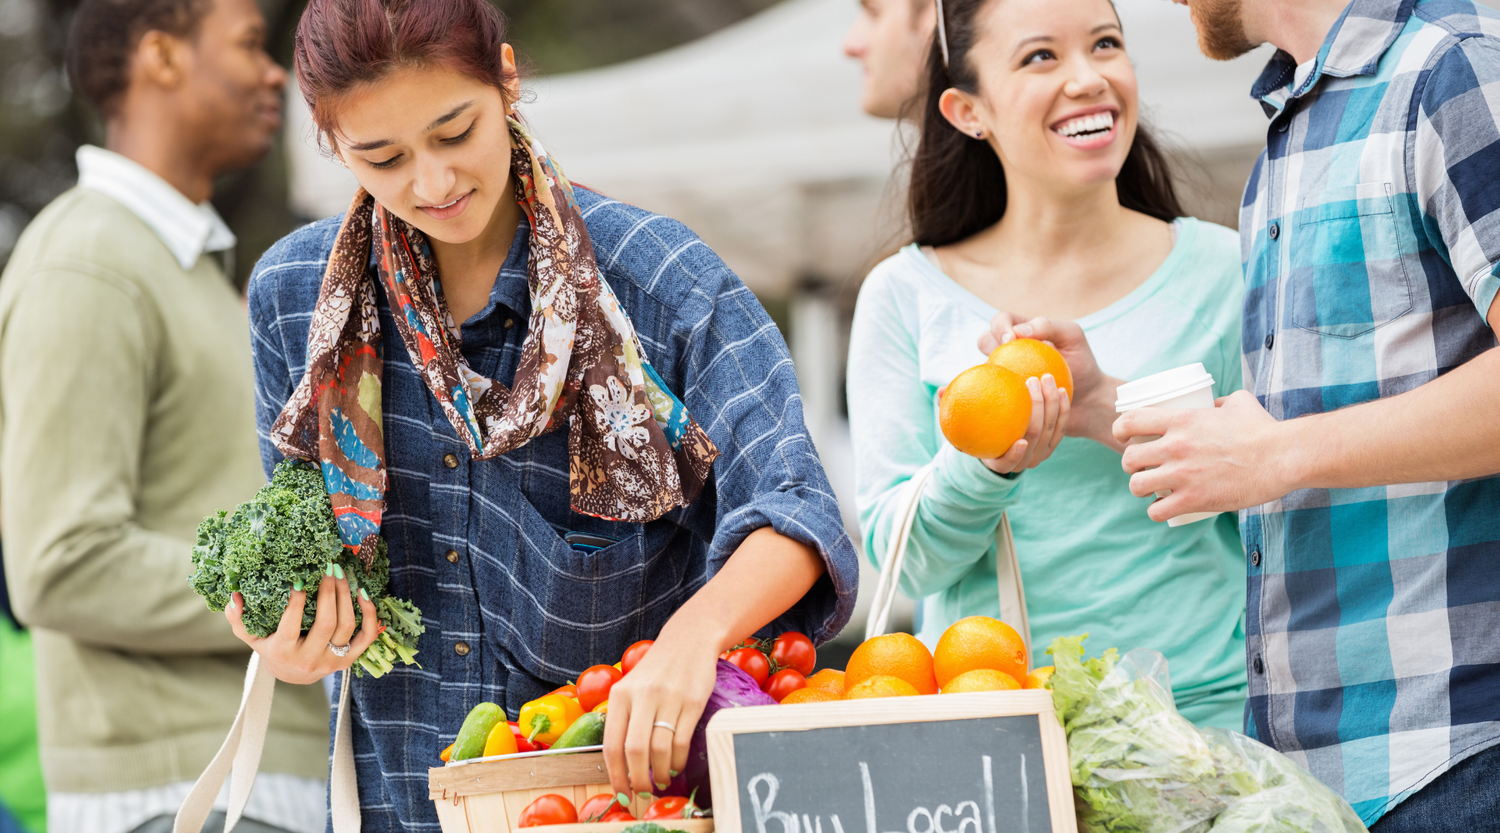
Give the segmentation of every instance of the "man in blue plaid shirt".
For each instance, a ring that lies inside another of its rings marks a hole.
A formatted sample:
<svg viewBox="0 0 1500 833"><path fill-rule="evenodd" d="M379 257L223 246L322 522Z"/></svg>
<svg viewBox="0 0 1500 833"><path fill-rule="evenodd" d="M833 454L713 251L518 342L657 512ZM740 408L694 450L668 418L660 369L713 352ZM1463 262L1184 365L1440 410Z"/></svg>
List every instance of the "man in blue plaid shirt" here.
<svg viewBox="0 0 1500 833"><path fill-rule="evenodd" d="M1242 341L1247 388L1207 411L1137 409L1116 422L1117 438L1163 434L1159 441L1131 446L1123 457L1135 495L1172 490L1149 510L1156 521L1202 510L1240 510L1249 571L1247 622L1250 693L1246 730L1297 760L1345 796L1375 832L1495 829L1500 823L1500 381L1500 303L1500 14L1463 0L1238 0L1187 0L1207 55L1227 60L1265 41L1279 48L1252 90L1270 118L1267 146L1248 183L1240 222L1247 290Z"/></svg>

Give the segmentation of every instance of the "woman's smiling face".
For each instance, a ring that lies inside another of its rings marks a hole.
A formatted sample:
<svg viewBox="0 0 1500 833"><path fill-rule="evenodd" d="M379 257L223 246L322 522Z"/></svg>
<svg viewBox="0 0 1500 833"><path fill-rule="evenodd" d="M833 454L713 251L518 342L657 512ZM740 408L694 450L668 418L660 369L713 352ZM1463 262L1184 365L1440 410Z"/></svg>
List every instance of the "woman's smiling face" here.
<svg viewBox="0 0 1500 833"><path fill-rule="evenodd" d="M500 89L440 65L398 68L379 80L356 87L339 102L332 144L359 182L382 206L435 240L454 245L472 242L488 229L502 199L511 199L511 139L506 119L515 94L503 95ZM511 47L504 47L506 68L513 71Z"/></svg>
<svg viewBox="0 0 1500 833"><path fill-rule="evenodd" d="M1019 177L1037 180L1053 188L1072 190L1115 179L1134 141L1138 109L1136 77L1125 51L1120 22L1109 0L989 0L976 16L977 37L966 58L978 78L978 95L951 89L943 94L943 112L954 125L972 136L981 130L1001 159L1013 188Z"/></svg>

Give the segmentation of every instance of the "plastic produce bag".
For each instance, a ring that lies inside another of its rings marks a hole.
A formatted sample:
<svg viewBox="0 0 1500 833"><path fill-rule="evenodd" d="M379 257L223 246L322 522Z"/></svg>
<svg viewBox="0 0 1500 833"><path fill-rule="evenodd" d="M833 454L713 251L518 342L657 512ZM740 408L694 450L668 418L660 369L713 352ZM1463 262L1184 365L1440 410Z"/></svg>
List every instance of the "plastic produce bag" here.
<svg viewBox="0 0 1500 833"><path fill-rule="evenodd" d="M1106 833L1363 833L1367 830L1347 802L1284 755L1241 734L1218 729L1200 729L1176 712L1164 658L1154 651L1135 649L1121 661L1113 647L1094 659L1083 660L1083 636L1056 639L1049 649L1056 669L1050 681L1058 714L1067 735L1079 830Z"/></svg>

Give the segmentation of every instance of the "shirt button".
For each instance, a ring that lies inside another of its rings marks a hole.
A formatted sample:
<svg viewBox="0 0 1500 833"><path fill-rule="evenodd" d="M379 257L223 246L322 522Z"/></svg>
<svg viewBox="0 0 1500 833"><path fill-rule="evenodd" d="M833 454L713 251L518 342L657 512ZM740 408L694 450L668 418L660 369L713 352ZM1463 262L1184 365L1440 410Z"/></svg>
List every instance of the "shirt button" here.
<svg viewBox="0 0 1500 833"><path fill-rule="evenodd" d="M1250 556L1251 565L1258 567L1261 561L1261 555L1258 550L1253 550ZM456 559L450 559L455 561Z"/></svg>
<svg viewBox="0 0 1500 833"><path fill-rule="evenodd" d="M1264 674L1264 666L1261 656L1254 657L1253 664L1254 670L1256 674ZM464 643L460 643L461 646Z"/></svg>
<svg viewBox="0 0 1500 833"><path fill-rule="evenodd" d="M1279 236L1279 223L1273 221L1269 228L1269 236L1272 240L1276 240Z"/></svg>
<svg viewBox="0 0 1500 833"><path fill-rule="evenodd" d="M451 469L457 468L459 464L459 458L454 454L450 453L444 456L443 461L446 466Z"/></svg>
<svg viewBox="0 0 1500 833"><path fill-rule="evenodd" d="M460 557L458 552L454 550L450 550L446 552L445 556L448 561L455 564L459 561Z"/></svg>
<svg viewBox="0 0 1500 833"><path fill-rule="evenodd" d="M1274 334L1267 334L1264 341L1264 346L1266 350L1272 349L1274 342Z"/></svg>
<svg viewBox="0 0 1500 833"><path fill-rule="evenodd" d="M454 645L455 653L460 656L465 656L469 654L470 648L466 642L460 641Z"/></svg>
<svg viewBox="0 0 1500 833"><path fill-rule="evenodd" d="M1283 119L1277 128L1277 132L1282 133L1287 132L1289 125L1289 119Z"/></svg>
<svg viewBox="0 0 1500 833"><path fill-rule="evenodd" d="M506 318L503 325L505 329L509 329L513 327L514 323L514 318Z"/></svg>

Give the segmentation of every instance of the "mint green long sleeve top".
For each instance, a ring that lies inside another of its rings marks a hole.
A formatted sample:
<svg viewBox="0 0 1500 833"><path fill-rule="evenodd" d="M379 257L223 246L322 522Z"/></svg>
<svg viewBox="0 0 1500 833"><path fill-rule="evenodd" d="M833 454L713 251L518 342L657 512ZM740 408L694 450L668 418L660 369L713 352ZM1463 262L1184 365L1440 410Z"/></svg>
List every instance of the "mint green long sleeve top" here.
<svg viewBox="0 0 1500 833"><path fill-rule="evenodd" d="M912 244L879 264L861 287L851 333L847 391L856 464L857 504L867 558L883 565L900 489L921 467L936 459L935 472L921 496L899 587L923 606L919 637L931 647L946 627L969 614L999 617L994 538L1002 513L1009 513L1025 592L1033 647L1039 655L1055 637L1088 632L1091 654L1109 647L1155 649L1167 657L1175 700L1183 714L1198 724L1241 729L1246 694L1244 553L1233 514L1174 528L1147 518L1149 499L1132 496L1119 454L1089 439L1065 438L1048 460L1010 480L947 444L937 423L937 390L962 371L985 360L976 343L997 310L953 281ZM1128 380L1200 361L1214 377L1216 397L1241 388L1240 346L1242 290L1238 236L1226 228L1184 217L1176 222L1176 241L1168 257L1146 281L1127 296L1079 321L1105 374ZM1050 664L1040 654L1032 665Z"/></svg>

